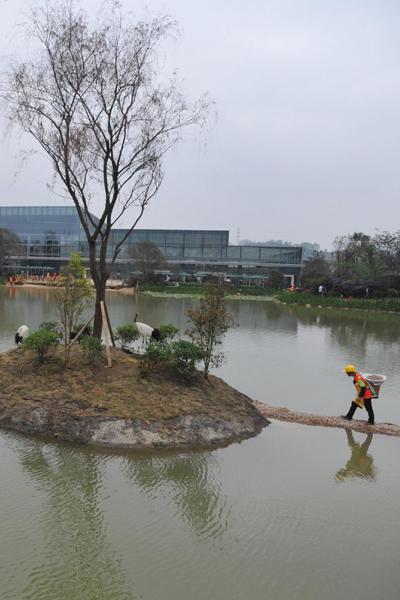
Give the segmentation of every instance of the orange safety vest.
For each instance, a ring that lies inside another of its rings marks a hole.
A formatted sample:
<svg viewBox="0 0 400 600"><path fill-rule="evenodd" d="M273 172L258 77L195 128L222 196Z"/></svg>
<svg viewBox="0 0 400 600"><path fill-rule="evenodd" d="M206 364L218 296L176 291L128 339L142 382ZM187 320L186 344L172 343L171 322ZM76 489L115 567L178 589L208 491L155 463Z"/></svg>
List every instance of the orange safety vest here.
<svg viewBox="0 0 400 600"><path fill-rule="evenodd" d="M363 397L364 401L366 399L371 399L373 396L372 391L371 393L370 387L366 380L364 379L360 373L356 373L356 375L353 381L357 391L358 395L360 391L362 386L358 384L360 383L358 382L363 382L364 383L366 387L366 391Z"/></svg>

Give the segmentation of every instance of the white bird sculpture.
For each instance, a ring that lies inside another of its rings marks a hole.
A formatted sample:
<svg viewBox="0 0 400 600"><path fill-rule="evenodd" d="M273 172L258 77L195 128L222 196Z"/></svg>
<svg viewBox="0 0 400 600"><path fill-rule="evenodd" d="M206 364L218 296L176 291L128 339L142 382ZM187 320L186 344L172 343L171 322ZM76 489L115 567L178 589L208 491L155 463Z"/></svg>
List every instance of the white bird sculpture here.
<svg viewBox="0 0 400 600"><path fill-rule="evenodd" d="M151 340L160 341L161 338L160 333L158 330L151 327L149 325L138 322L137 321L138 314L136 311L134 322L139 332L143 337L144 338L148 338Z"/></svg>
<svg viewBox="0 0 400 600"><path fill-rule="evenodd" d="M23 325L17 330L17 331L15 335L15 343L18 345L23 342L24 338L28 337L29 332L29 328L27 326Z"/></svg>

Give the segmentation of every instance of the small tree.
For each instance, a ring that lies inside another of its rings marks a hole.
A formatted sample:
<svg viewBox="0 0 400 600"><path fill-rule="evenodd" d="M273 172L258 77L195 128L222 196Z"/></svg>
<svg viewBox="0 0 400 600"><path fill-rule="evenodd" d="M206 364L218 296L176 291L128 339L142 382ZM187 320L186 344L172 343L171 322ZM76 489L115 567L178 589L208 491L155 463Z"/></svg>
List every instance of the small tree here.
<svg viewBox="0 0 400 600"><path fill-rule="evenodd" d="M199 300L199 305L193 309L186 311L189 318L193 328L185 330L195 345L205 352L204 365L204 375L207 380L210 366L219 367L225 359L224 353L216 352L216 347L222 343L221 339L229 329L235 325L233 317L227 312L225 299L227 292L224 288L217 284L209 284L206 288Z"/></svg>
<svg viewBox="0 0 400 600"><path fill-rule="evenodd" d="M17 234L7 228L0 228L0 272L2 272L2 268L5 263L11 256L18 255L25 255L26 253L25 249L20 240Z"/></svg>
<svg viewBox="0 0 400 600"><path fill-rule="evenodd" d="M89 283L85 277L85 269L83 265L83 261L80 253L72 253L70 261L65 269L64 267L54 299L56 307L56 313L60 320L64 338L65 349L64 353L65 365L67 365L69 354L70 333L76 325L83 312L92 305L93 291Z"/></svg>
<svg viewBox="0 0 400 600"><path fill-rule="evenodd" d="M282 290L285 286L285 278L282 272L277 269L271 269L268 276L268 287L275 290Z"/></svg>
<svg viewBox="0 0 400 600"><path fill-rule="evenodd" d="M142 241L135 244L128 252L128 256L132 259L137 270L141 271L143 280L145 283L149 282L154 278L155 270L165 268L165 257L163 253L155 243L148 241Z"/></svg>

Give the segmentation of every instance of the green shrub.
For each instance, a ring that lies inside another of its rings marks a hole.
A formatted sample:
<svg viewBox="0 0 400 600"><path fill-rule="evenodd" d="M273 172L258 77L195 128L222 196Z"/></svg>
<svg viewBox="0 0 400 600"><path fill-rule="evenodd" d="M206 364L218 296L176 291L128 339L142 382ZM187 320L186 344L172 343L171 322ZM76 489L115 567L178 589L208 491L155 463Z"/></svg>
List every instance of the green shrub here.
<svg viewBox="0 0 400 600"><path fill-rule="evenodd" d="M56 333L58 336L60 340L63 336L59 322L55 321L47 321L49 322L44 322L40 323L39 327L39 331L46 331Z"/></svg>
<svg viewBox="0 0 400 600"><path fill-rule="evenodd" d="M207 352L203 350L193 343L185 340L179 340L171 344L172 354L172 358L171 367L178 376L184 379L193 379L198 373L196 369L197 364L205 359L207 355Z"/></svg>
<svg viewBox="0 0 400 600"><path fill-rule="evenodd" d="M157 328L160 334L161 338L160 342L167 343L171 343L175 337L179 334L180 329L171 324L167 324L169 325L162 325Z"/></svg>
<svg viewBox="0 0 400 600"><path fill-rule="evenodd" d="M77 333L84 327L85 323L86 322L82 322L75 326L74 325L73 331L75 331ZM92 323L88 323L90 324L86 325L86 329L87 329L90 335L92 335L93 331L93 328Z"/></svg>
<svg viewBox="0 0 400 600"><path fill-rule="evenodd" d="M115 341L120 345L129 345L133 343L140 335L138 330L135 325L126 325L118 327L117 328L114 334Z"/></svg>
<svg viewBox="0 0 400 600"><path fill-rule="evenodd" d="M400 291L394 288L389 288L387 291L387 296L391 298L398 298L400 295Z"/></svg>
<svg viewBox="0 0 400 600"><path fill-rule="evenodd" d="M47 353L54 347L58 346L59 342L59 335L53 331L41 330L33 333L26 338L23 345L25 349L36 350L40 362L44 362L44 358Z"/></svg>
<svg viewBox="0 0 400 600"><path fill-rule="evenodd" d="M379 289L372 291L371 296L374 299L380 299L384 298L385 294L385 293L383 290Z"/></svg>
<svg viewBox="0 0 400 600"><path fill-rule="evenodd" d="M148 345L145 353L140 361L140 371L142 376L145 377L149 375L153 370L159 367L165 367L169 365L171 361L172 355L172 348L168 345L160 344L152 342Z"/></svg>
<svg viewBox="0 0 400 600"><path fill-rule="evenodd" d="M103 357L103 350L101 342L98 338L90 337L86 337L82 339L81 346L82 346L84 355L90 364L95 364L95 362Z"/></svg>

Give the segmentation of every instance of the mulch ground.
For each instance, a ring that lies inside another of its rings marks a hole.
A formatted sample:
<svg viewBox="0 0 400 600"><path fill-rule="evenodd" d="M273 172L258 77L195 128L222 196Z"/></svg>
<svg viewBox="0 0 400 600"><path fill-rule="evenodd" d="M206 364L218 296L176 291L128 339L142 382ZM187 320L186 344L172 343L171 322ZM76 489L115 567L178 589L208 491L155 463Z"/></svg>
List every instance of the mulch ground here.
<svg viewBox="0 0 400 600"><path fill-rule="evenodd" d="M112 348L112 367L108 369L106 359L100 359L94 366L87 362L79 345L75 345L72 350L68 368L64 369L62 345L45 359L44 363L39 362L35 353L27 349L19 348L0 354L0 413L12 411L18 414L18 409L35 408L47 405L51 410L67 416L86 417L99 415L129 419L138 419L148 422L158 419L167 419L189 415L202 414L227 418L233 415L244 417L254 413L254 406L248 397L232 388L219 378L211 376L206 380L200 376L193 382L180 382L168 372L154 372L146 378L141 377L138 360L116 348Z"/></svg>

